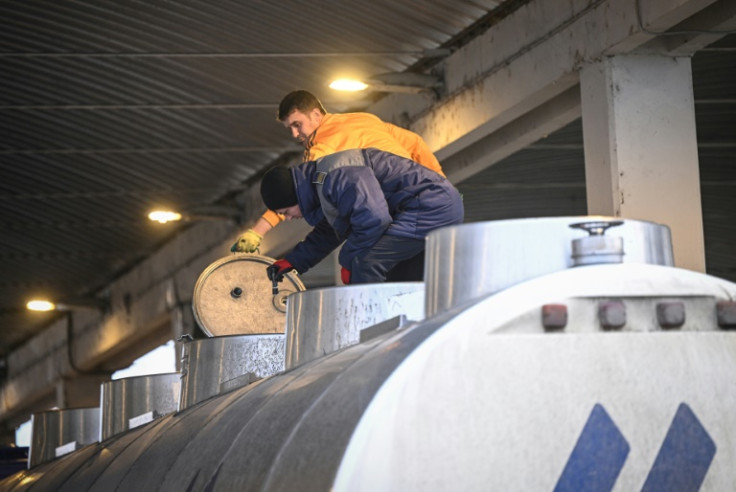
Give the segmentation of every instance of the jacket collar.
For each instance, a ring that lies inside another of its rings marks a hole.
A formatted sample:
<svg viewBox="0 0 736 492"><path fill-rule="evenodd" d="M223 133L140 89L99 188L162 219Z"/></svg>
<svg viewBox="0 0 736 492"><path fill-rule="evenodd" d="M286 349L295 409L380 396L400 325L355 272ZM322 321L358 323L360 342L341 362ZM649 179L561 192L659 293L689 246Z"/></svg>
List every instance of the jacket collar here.
<svg viewBox="0 0 736 492"><path fill-rule="evenodd" d="M292 172L294 179L296 193L299 206L303 216L308 223L313 226L320 222L324 218L318 196L312 182L316 173L314 162L311 161L302 163L292 168Z"/></svg>

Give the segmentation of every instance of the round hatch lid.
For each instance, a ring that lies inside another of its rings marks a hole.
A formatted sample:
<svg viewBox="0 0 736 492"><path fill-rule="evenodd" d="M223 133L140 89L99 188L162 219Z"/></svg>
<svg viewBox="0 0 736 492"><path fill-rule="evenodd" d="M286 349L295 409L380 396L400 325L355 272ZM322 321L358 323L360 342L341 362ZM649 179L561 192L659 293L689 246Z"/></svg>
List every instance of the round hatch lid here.
<svg viewBox="0 0 736 492"><path fill-rule="evenodd" d="M194 316L198 324L207 335L212 336L275 333L284 333L285 325L286 297L292 293L306 290L295 272L287 273L278 285L278 294L272 294L272 282L267 278L266 270L275 260L271 258L252 254L234 254L214 262L203 271L195 285L193 297L193 308Z"/></svg>

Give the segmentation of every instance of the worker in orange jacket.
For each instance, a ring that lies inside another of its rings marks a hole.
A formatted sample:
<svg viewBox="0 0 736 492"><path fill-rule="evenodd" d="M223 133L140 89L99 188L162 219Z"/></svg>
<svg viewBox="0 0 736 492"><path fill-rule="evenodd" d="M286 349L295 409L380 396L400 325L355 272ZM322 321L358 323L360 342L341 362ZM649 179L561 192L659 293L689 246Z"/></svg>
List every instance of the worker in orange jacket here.
<svg viewBox="0 0 736 492"><path fill-rule="evenodd" d="M307 91L299 90L290 93L284 97L279 106L278 119L305 148L303 162L313 161L321 157L345 150L375 148L412 160L443 176L444 174L438 161L421 137L417 134L381 120L377 116L367 113L356 113L334 114L327 113L317 97ZM233 252L255 252L266 233L285 218L268 209L258 220L254 226L239 236L231 248Z"/></svg>

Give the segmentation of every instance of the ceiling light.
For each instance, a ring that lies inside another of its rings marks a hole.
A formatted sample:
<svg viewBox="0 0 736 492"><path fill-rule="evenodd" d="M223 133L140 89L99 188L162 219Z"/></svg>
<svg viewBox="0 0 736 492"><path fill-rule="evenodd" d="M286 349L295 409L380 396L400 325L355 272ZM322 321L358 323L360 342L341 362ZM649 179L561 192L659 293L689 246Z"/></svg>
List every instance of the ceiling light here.
<svg viewBox="0 0 736 492"><path fill-rule="evenodd" d="M55 303L44 299L33 299L26 304L27 310L38 311L66 311L89 310L94 310L105 311L109 310L109 301L105 299L95 298L86 298L77 298Z"/></svg>
<svg viewBox="0 0 736 492"><path fill-rule="evenodd" d="M414 94L435 92L442 87L442 80L436 75L407 72L392 72L375 75L363 82L349 79L340 79L331 83L329 87L337 90L350 91L355 91L367 89L378 92L405 93Z"/></svg>
<svg viewBox="0 0 736 492"><path fill-rule="evenodd" d="M44 300L35 299L28 302L26 306L28 310L37 311L51 311L56 309L56 305L50 301Z"/></svg>
<svg viewBox="0 0 736 492"><path fill-rule="evenodd" d="M344 91L354 92L358 91L362 91L369 87L368 84L358 80L348 79L338 79L329 84L329 87L335 90Z"/></svg>
<svg viewBox="0 0 736 492"><path fill-rule="evenodd" d="M243 207L235 205L201 205L190 207L180 212L165 210L159 210L153 211L148 214L149 219L163 224L168 222L181 220L186 222L212 220L232 220L240 224L244 219Z"/></svg>
<svg viewBox="0 0 736 492"><path fill-rule="evenodd" d="M165 210L156 210L149 213L148 217L150 220L158 222L162 224L173 221L178 221L182 219L182 214L173 211Z"/></svg>

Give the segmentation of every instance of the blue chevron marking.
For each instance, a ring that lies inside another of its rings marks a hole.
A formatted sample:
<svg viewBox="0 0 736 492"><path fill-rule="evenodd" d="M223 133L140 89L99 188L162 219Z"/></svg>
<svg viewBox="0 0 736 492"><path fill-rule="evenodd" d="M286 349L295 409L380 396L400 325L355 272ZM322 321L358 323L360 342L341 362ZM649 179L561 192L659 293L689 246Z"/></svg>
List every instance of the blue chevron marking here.
<svg viewBox="0 0 736 492"><path fill-rule="evenodd" d="M696 492L700 488L716 452L716 445L708 433L687 404L681 403L678 409L644 485L641 492Z"/></svg>
<svg viewBox="0 0 736 492"><path fill-rule="evenodd" d="M630 449L629 444L602 405L596 403L591 413L555 487L554 492L610 492L625 462Z"/></svg>

